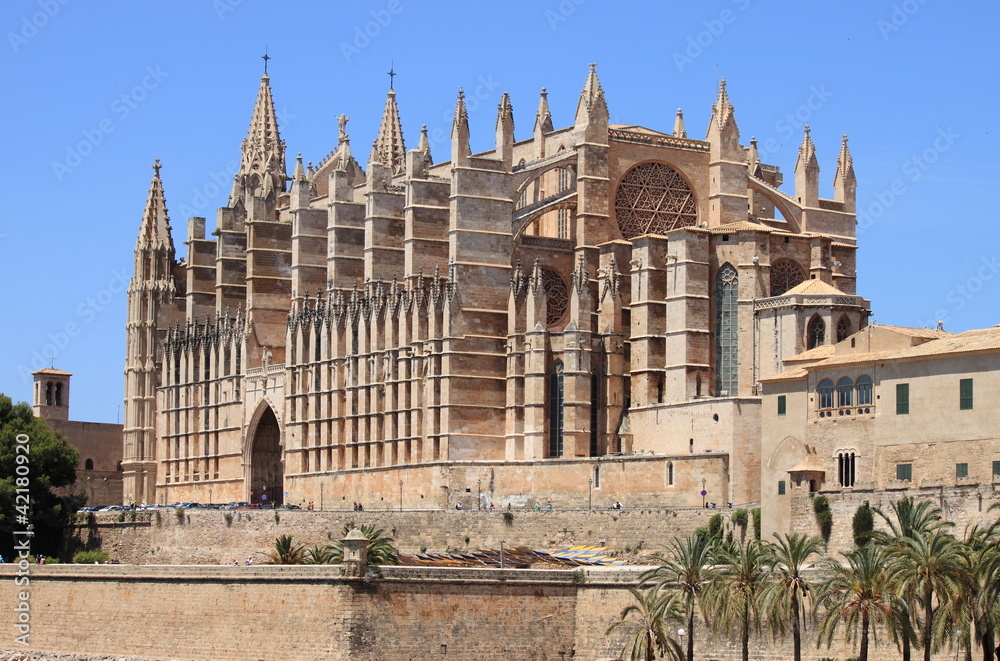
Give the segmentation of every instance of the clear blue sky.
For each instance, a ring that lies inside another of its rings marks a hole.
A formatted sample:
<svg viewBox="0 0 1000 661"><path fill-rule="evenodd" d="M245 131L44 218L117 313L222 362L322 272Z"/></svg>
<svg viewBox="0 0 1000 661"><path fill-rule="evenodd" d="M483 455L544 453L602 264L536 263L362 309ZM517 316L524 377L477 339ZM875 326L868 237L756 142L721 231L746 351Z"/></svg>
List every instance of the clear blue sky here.
<svg viewBox="0 0 1000 661"><path fill-rule="evenodd" d="M614 3L591 0L419 3L413 1L272 3L246 0L179 2L8 0L0 11L0 76L6 159L0 183L0 273L5 284L0 339L0 391L18 400L30 400L28 371L51 364L73 373L72 419L115 422L122 398L127 283L154 157L159 159L180 258L188 215L204 215L214 223L214 209L224 203L258 88L265 43L272 58L269 70L290 168L297 151L315 163L337 144L336 114L347 113L354 152L365 163L380 117L392 62L407 145L414 148L422 123L438 136L447 136L457 88L467 90L474 151L492 148L496 104L504 90L512 94L518 139L529 137L540 88L547 86L555 127L569 126L589 62L597 62L613 121L670 131L676 108L683 106L690 136L704 137L719 73L726 78L744 143L757 136L766 160L781 166L789 186L804 121L811 123L821 168L821 196L830 196L840 135L849 132L859 184L860 231L859 292L870 299L878 323L924 326L943 319L952 331L994 325L1000 300L1000 261L994 196L1000 177L996 126L1000 7L994 3L945 3L940 0L852 0L836 3L731 0ZM449 151L446 138L432 143L437 161Z"/></svg>

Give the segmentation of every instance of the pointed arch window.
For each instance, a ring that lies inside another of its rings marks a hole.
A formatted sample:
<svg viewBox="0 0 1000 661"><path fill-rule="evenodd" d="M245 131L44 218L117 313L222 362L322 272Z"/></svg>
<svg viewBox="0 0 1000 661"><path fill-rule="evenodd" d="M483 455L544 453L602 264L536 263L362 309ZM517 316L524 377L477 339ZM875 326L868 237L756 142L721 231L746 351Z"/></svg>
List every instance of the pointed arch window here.
<svg viewBox="0 0 1000 661"><path fill-rule="evenodd" d="M821 317L815 314L809 322L807 329L807 348L812 349L823 345L825 340L825 334L826 330L825 323Z"/></svg>
<svg viewBox="0 0 1000 661"><path fill-rule="evenodd" d="M836 333L836 341L839 342L844 340L852 334L852 327L849 319L847 315L842 315L838 321Z"/></svg>
<svg viewBox="0 0 1000 661"><path fill-rule="evenodd" d="M853 452L842 452L837 454L838 470L838 482L841 487L853 487L856 479L856 454Z"/></svg>
<svg viewBox="0 0 1000 661"><path fill-rule="evenodd" d="M599 417L601 405L600 400L600 387L599 372L596 366L592 367L590 383L590 415L589 419L590 423L590 456L598 456L599 452Z"/></svg>
<svg viewBox="0 0 1000 661"><path fill-rule="evenodd" d="M738 392L738 278L736 269L727 262L719 270L716 281L716 396L736 396Z"/></svg>
<svg viewBox="0 0 1000 661"><path fill-rule="evenodd" d="M563 453L564 403L564 367L562 361L555 361L550 377L549 390L549 457L560 457Z"/></svg>
<svg viewBox="0 0 1000 661"><path fill-rule="evenodd" d="M50 381L46 383L45 400L45 404L49 406L53 405L53 385Z"/></svg>
<svg viewBox="0 0 1000 661"><path fill-rule="evenodd" d="M805 272L797 262L789 259L783 259L775 262L771 265L770 272L770 297L779 296L803 282L806 276Z"/></svg>

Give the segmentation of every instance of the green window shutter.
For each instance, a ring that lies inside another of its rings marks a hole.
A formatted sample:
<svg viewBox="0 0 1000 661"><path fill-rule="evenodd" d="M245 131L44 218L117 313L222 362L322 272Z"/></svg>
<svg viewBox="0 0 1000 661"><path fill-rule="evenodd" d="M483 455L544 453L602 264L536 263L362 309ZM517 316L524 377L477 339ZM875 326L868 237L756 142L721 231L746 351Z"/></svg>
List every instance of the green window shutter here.
<svg viewBox="0 0 1000 661"><path fill-rule="evenodd" d="M993 461L993 474L994 478L999 477L1000 477L1000 461Z"/></svg>
<svg viewBox="0 0 1000 661"><path fill-rule="evenodd" d="M777 399L777 415L786 415L786 395L780 395Z"/></svg>
<svg viewBox="0 0 1000 661"><path fill-rule="evenodd" d="M968 463L956 463L956 478L968 478Z"/></svg>
<svg viewBox="0 0 1000 661"><path fill-rule="evenodd" d="M960 379L960 410L969 410L973 409L973 378Z"/></svg>
<svg viewBox="0 0 1000 661"><path fill-rule="evenodd" d="M912 464L896 464L896 479L900 481L912 481Z"/></svg>
<svg viewBox="0 0 1000 661"><path fill-rule="evenodd" d="M897 415L905 414L909 414L909 384L907 383L896 384L896 411Z"/></svg>
<svg viewBox="0 0 1000 661"><path fill-rule="evenodd" d="M785 495L786 491L786 482L783 480L779 481L778 482L778 495Z"/></svg>

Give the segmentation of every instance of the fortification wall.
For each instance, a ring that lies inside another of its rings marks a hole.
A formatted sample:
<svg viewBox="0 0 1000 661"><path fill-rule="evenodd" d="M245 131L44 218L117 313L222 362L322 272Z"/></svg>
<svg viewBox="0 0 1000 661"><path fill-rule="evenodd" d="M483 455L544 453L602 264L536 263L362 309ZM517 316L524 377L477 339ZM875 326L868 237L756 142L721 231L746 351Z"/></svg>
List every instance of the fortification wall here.
<svg viewBox="0 0 1000 661"><path fill-rule="evenodd" d="M390 511L182 510L182 518L171 509L137 513L134 525L128 512L123 523L118 523L119 513L96 513L91 523L82 522L72 530L66 552L68 556L79 549L103 548L118 562L140 564L231 564L253 555L260 560L279 535L288 534L308 546L324 544L341 537L345 523L374 524L396 540L401 551L494 548L503 540L508 547L523 546L539 550L562 548L576 544L603 545L615 550L655 550L707 524L712 515L719 512L728 520L733 510L688 508L673 510L512 510L509 524L501 511L466 510Z"/></svg>
<svg viewBox="0 0 1000 661"><path fill-rule="evenodd" d="M975 523L987 526L996 520L996 514L988 511L990 506L1000 501L1000 494L992 484L981 485L971 484L964 486L943 487L939 486L905 488L877 491L869 489L850 489L809 493L807 488L793 487L791 501L792 519L792 531L818 536L820 532L813 506L813 496L822 495L827 497L833 516L833 524L829 546L832 552L846 551L853 547L853 518L858 508L865 503L889 513L891 509L891 504L905 497L911 497L917 500L929 500L942 510L945 518L955 524L953 531L958 537L963 537L966 526ZM875 515L876 528L886 530L886 526L879 516Z"/></svg>
<svg viewBox="0 0 1000 661"><path fill-rule="evenodd" d="M222 661L254 661L259 659L388 661L436 658L485 661L553 660L567 658L585 661L617 658L629 631L604 634L632 598L628 591L647 567L585 569L565 571L419 568L383 568L384 577L368 580L342 578L337 566L199 567L50 565L30 568L30 648L7 651L5 658L30 651L47 660L61 653L73 659L107 659L107 655ZM741 656L737 638L711 633L701 623L696 630L696 658L736 661ZM815 647L812 627L804 635L803 660L856 656L839 635L832 649ZM791 640L752 639L751 658L758 661L791 656ZM0 612L11 614L19 599L13 584L15 565L1 565ZM899 654L883 635L869 657L874 661L897 659ZM953 657L956 650L945 650L933 657L937 661Z"/></svg>

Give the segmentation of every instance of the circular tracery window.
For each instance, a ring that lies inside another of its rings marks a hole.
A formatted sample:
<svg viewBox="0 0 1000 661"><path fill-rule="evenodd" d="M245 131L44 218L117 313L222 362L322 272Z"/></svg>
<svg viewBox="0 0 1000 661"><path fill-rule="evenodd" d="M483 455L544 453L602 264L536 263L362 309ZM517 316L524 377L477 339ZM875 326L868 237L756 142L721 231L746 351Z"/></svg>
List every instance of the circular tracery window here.
<svg viewBox="0 0 1000 661"><path fill-rule="evenodd" d="M770 273L770 296L779 296L798 285L802 283L805 279L805 273L797 263L791 260L784 259L776 262L771 266Z"/></svg>
<svg viewBox="0 0 1000 661"><path fill-rule="evenodd" d="M550 327L559 323L567 313L569 300L567 287L561 276L551 269L543 268L541 272L542 280L542 286L546 294L546 325Z"/></svg>
<svg viewBox="0 0 1000 661"><path fill-rule="evenodd" d="M687 183L676 170L662 163L648 162L636 166L627 172L620 182L615 199L615 208L618 225L624 237L628 239L645 234L664 234L670 230L696 224L697 206L693 193Z"/></svg>

